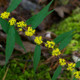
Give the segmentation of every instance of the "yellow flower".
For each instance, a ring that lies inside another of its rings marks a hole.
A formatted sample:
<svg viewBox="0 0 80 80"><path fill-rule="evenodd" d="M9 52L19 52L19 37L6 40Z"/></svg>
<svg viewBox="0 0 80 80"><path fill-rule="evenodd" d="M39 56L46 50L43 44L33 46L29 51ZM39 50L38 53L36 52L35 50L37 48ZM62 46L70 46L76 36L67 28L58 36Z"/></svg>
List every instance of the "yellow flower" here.
<svg viewBox="0 0 80 80"><path fill-rule="evenodd" d="M20 27L18 31L22 31L22 27L21 29Z"/></svg>
<svg viewBox="0 0 80 80"><path fill-rule="evenodd" d="M26 27L28 25L23 21L19 21L21 22L17 22L17 27Z"/></svg>
<svg viewBox="0 0 80 80"><path fill-rule="evenodd" d="M57 56L61 54L60 50L57 48L56 49L52 51L52 55L55 56Z"/></svg>
<svg viewBox="0 0 80 80"><path fill-rule="evenodd" d="M42 36L38 37L35 37L34 42L39 45L43 43L42 38Z"/></svg>
<svg viewBox="0 0 80 80"><path fill-rule="evenodd" d="M54 48L55 44L53 41L47 41L45 44L46 47L50 48Z"/></svg>
<svg viewBox="0 0 80 80"><path fill-rule="evenodd" d="M68 63L68 67L67 70L73 71L76 65L75 63Z"/></svg>
<svg viewBox="0 0 80 80"><path fill-rule="evenodd" d="M14 25L15 25L16 21L16 19L15 18L11 18L9 21L9 22L11 26Z"/></svg>
<svg viewBox="0 0 80 80"><path fill-rule="evenodd" d="M59 61L60 65L62 66L66 65L66 63L65 59L60 58Z"/></svg>
<svg viewBox="0 0 80 80"><path fill-rule="evenodd" d="M5 12L1 13L1 16L0 17L3 19L8 19L10 15L10 12Z"/></svg>
<svg viewBox="0 0 80 80"><path fill-rule="evenodd" d="M33 35L35 32L36 31L31 28L33 27L28 27L28 29L29 30L25 31L25 35L29 36L33 36Z"/></svg>
<svg viewBox="0 0 80 80"><path fill-rule="evenodd" d="M73 73L75 77L75 78L80 79L80 71L77 71Z"/></svg>

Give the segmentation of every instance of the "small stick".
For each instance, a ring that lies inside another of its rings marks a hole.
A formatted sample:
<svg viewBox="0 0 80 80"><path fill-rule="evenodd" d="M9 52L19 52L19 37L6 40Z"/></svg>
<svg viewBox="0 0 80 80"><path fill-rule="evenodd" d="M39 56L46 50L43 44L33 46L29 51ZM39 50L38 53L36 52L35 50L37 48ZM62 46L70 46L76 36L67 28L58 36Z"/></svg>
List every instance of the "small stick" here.
<svg viewBox="0 0 80 80"><path fill-rule="evenodd" d="M7 73L9 69L9 66L8 66L4 75L2 80L5 80Z"/></svg>

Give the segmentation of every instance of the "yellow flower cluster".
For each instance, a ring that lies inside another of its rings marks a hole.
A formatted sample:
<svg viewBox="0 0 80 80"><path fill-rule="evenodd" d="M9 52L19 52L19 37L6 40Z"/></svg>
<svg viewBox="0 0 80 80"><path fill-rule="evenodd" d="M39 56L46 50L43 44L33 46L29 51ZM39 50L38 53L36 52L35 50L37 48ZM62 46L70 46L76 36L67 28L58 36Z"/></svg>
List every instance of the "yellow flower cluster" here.
<svg viewBox="0 0 80 80"><path fill-rule="evenodd" d="M23 21L19 21L21 22L17 22L17 27L23 28L21 27L26 27L28 25Z"/></svg>
<svg viewBox="0 0 80 80"><path fill-rule="evenodd" d="M29 30L25 31L25 35L30 36L30 37L33 36L33 35L35 32L36 31L31 28L33 27L28 27L28 29Z"/></svg>
<svg viewBox="0 0 80 80"><path fill-rule="evenodd" d="M47 41L45 44L46 47L50 48L54 48L55 44L55 42L51 41Z"/></svg>
<svg viewBox="0 0 80 80"><path fill-rule="evenodd" d="M76 65L75 63L68 63L68 67L67 70L73 71Z"/></svg>
<svg viewBox="0 0 80 80"><path fill-rule="evenodd" d="M80 79L80 71L76 71L72 74L74 74L75 78Z"/></svg>
<svg viewBox="0 0 80 80"><path fill-rule="evenodd" d="M16 19L15 18L11 18L9 21L9 22L11 26L14 25L15 25L16 21Z"/></svg>
<svg viewBox="0 0 80 80"><path fill-rule="evenodd" d="M0 17L3 19L8 19L10 15L10 12L6 12L6 11L0 14L2 15Z"/></svg>
<svg viewBox="0 0 80 80"><path fill-rule="evenodd" d="M53 56L57 56L61 54L60 50L57 48L53 50L52 53Z"/></svg>
<svg viewBox="0 0 80 80"><path fill-rule="evenodd" d="M60 65L62 66L66 65L66 60L61 58L59 60Z"/></svg>
<svg viewBox="0 0 80 80"><path fill-rule="evenodd" d="M34 42L39 45L43 43L42 38L42 36L38 36L40 37L35 37Z"/></svg>

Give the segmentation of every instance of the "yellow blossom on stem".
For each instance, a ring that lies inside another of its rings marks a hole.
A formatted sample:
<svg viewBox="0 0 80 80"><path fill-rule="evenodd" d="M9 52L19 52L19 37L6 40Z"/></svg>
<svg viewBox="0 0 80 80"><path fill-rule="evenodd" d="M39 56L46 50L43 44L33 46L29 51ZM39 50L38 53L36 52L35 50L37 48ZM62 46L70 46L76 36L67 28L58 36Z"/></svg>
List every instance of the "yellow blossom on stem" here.
<svg viewBox="0 0 80 80"><path fill-rule="evenodd" d="M17 27L26 27L28 25L23 21L19 21L21 22L17 22Z"/></svg>
<svg viewBox="0 0 80 80"><path fill-rule="evenodd" d="M38 36L40 37L35 37L34 42L39 45L43 43L42 38L42 36Z"/></svg>
<svg viewBox="0 0 80 80"><path fill-rule="evenodd" d="M73 71L76 65L75 63L68 63L68 67L67 70Z"/></svg>
<svg viewBox="0 0 80 80"><path fill-rule="evenodd" d="M18 31L22 31L22 27L21 29L20 27Z"/></svg>
<svg viewBox="0 0 80 80"><path fill-rule="evenodd" d="M16 19L15 18L11 18L9 21L9 22L11 26L14 25L15 25L16 21Z"/></svg>
<svg viewBox="0 0 80 80"><path fill-rule="evenodd" d="M3 19L8 19L10 15L10 12L6 12L6 11L0 14L2 15L0 17Z"/></svg>
<svg viewBox="0 0 80 80"><path fill-rule="evenodd" d="M76 77L74 78L80 79L80 71L76 71L72 74Z"/></svg>
<svg viewBox="0 0 80 80"><path fill-rule="evenodd" d="M65 59L60 58L59 61L60 65L62 66L66 65L66 63Z"/></svg>
<svg viewBox="0 0 80 80"><path fill-rule="evenodd" d="M33 27L28 27L28 29L29 30L25 31L25 35L30 36L30 37L33 36L33 35L35 32L36 31L31 28Z"/></svg>
<svg viewBox="0 0 80 80"><path fill-rule="evenodd" d="M55 44L55 42L51 41L47 41L45 44L46 47L50 48L54 48Z"/></svg>
<svg viewBox="0 0 80 80"><path fill-rule="evenodd" d="M52 51L52 55L55 56L57 56L61 54L60 50L57 48L56 49Z"/></svg>

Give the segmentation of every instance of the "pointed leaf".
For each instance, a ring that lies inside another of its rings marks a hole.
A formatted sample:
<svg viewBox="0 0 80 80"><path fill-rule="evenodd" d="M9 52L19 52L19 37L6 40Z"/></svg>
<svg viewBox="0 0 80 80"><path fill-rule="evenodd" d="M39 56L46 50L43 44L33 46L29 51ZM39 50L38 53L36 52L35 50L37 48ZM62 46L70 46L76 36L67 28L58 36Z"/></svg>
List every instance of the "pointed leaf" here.
<svg viewBox="0 0 80 80"><path fill-rule="evenodd" d="M20 37L18 32L15 30L15 40L17 44L21 46L24 50L26 53L26 49L25 49Z"/></svg>
<svg viewBox="0 0 80 80"><path fill-rule="evenodd" d="M4 32L8 34L9 26L10 26L8 22L9 21L3 20L5 19L0 18L0 23L2 28ZM15 40L17 44L21 46L25 51L26 53L26 49L24 47L20 37L17 31L15 29L15 33L16 35L15 36L16 40Z"/></svg>
<svg viewBox="0 0 80 80"><path fill-rule="evenodd" d="M15 31L14 26L10 26L7 36L6 44L6 48L5 52L6 56L6 65L8 61L9 60L12 53L14 49L15 43Z"/></svg>
<svg viewBox="0 0 80 80"><path fill-rule="evenodd" d="M61 72L62 68L62 67L63 66L59 65L56 70L51 80L57 80L57 78Z"/></svg>
<svg viewBox="0 0 80 80"><path fill-rule="evenodd" d="M19 4L20 4L22 0L11 0L9 7L7 8L7 12L11 12L15 9L16 9Z"/></svg>
<svg viewBox="0 0 80 80"><path fill-rule="evenodd" d="M53 1L53 0L44 8L37 14L33 16L25 22L29 25L32 25L30 26L34 29L42 22L44 18L52 12L53 12L53 10L49 12L48 13L49 8Z"/></svg>
<svg viewBox="0 0 80 80"><path fill-rule="evenodd" d="M60 44L59 47L60 50L64 49L69 43L71 40L73 36L73 34L70 35L63 40Z"/></svg>
<svg viewBox="0 0 80 80"><path fill-rule="evenodd" d="M41 49L40 45L36 45L34 53L34 61L33 59L34 63L33 61L34 68L34 71L36 71L36 69L40 60L41 53Z"/></svg>
<svg viewBox="0 0 80 80"><path fill-rule="evenodd" d="M57 44L61 42L62 41L71 34L73 34L71 33L75 30L70 30L72 31L66 32L60 35L56 38L54 40L55 43Z"/></svg>
<svg viewBox="0 0 80 80"><path fill-rule="evenodd" d="M9 23L5 20L1 18L0 19L0 23L2 28L4 32L8 33L9 27Z"/></svg>
<svg viewBox="0 0 80 80"><path fill-rule="evenodd" d="M79 68L80 66L80 62L79 60L76 64L76 68Z"/></svg>

